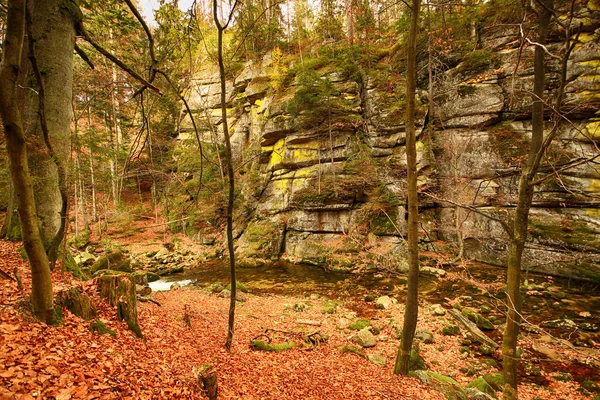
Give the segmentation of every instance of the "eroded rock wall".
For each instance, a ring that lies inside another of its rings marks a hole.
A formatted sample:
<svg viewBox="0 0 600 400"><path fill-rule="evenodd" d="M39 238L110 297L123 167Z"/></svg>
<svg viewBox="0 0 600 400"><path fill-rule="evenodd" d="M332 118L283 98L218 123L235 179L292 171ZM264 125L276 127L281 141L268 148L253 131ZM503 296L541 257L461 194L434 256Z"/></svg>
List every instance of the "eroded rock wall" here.
<svg viewBox="0 0 600 400"><path fill-rule="evenodd" d="M255 265L284 257L337 269L355 269L363 267L403 268L406 221L406 192L405 129L403 119L403 82L391 83L390 72L382 68L352 76L333 61L312 67L308 84L299 65L289 66L297 71L290 82L282 84L280 66L269 53L261 62L249 62L227 89L236 162L240 167L240 180L244 206L237 211L237 250L242 265ZM502 265L508 240L500 222L467 209L456 209L455 203L466 204L509 223L517 194L518 170L514 167L525 154L530 135L530 117L533 47L524 49L519 58L518 33L506 29L482 33L483 53L491 61L475 71L463 63L437 77L433 103L428 115L426 92L419 93L418 140L419 185L421 192L421 234L424 245L435 246L442 240L455 242L460 231L468 257ZM596 25L598 11L592 10L571 57L563 110L570 121L561 124L561 133L548 154L557 162L543 171L550 176L539 185L531 215L530 241L525 254L525 266L533 271L600 280L600 169L597 159L551 176L566 161L591 157L599 153L600 127L600 31ZM207 70L196 81L190 97L205 142L221 141L218 73ZM558 63L551 61L548 70L548 97L552 96L558 77ZM193 135L188 118L183 124L182 136ZM561 42L550 43L549 50L558 53Z"/></svg>

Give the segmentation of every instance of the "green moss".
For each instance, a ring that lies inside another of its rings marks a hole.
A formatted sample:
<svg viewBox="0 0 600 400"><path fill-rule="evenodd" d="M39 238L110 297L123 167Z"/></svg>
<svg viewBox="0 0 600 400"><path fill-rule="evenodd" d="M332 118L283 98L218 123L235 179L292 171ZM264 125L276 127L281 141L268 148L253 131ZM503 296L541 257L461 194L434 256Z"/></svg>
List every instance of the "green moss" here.
<svg viewBox="0 0 600 400"><path fill-rule="evenodd" d="M28 256L26 251L23 245L18 248L19 255L20 254L23 261L28 261Z"/></svg>
<svg viewBox="0 0 600 400"><path fill-rule="evenodd" d="M505 383L504 377L502 373L499 372L486 374L482 377L493 389L497 391L502 390L503 387Z"/></svg>
<svg viewBox="0 0 600 400"><path fill-rule="evenodd" d="M480 377L470 382L467 386L467 388L474 388L478 390L491 396L496 397L494 389L482 378Z"/></svg>
<svg viewBox="0 0 600 400"><path fill-rule="evenodd" d="M236 289L244 293L248 293L249 292L247 288L244 284L240 282L236 282ZM229 290L230 292L231 288L231 284L228 284L225 289Z"/></svg>
<svg viewBox="0 0 600 400"><path fill-rule="evenodd" d="M64 316L63 313L62 307L61 305L57 305L53 307L54 317L54 321L53 325L59 326L57 325L62 325L63 317Z"/></svg>
<svg viewBox="0 0 600 400"><path fill-rule="evenodd" d="M71 273L72 275L78 279L82 280L86 280L89 278L83 272L75 260L71 253L67 251L67 253L64 258L65 258L65 269ZM62 254L62 250L60 250L61 252ZM59 255L59 259L61 258Z"/></svg>
<svg viewBox="0 0 600 400"><path fill-rule="evenodd" d="M458 335L460 332L460 328L457 326L451 325L447 325L443 327L442 332L443 335L450 336Z"/></svg>
<svg viewBox="0 0 600 400"><path fill-rule="evenodd" d="M349 329L356 330L361 330L371 325L370 321L365 319L358 319L350 324L348 327Z"/></svg>
<svg viewBox="0 0 600 400"><path fill-rule="evenodd" d="M416 349L412 349L410 354L409 361L409 371L422 370L424 369L425 360L424 359L419 353Z"/></svg>
<svg viewBox="0 0 600 400"><path fill-rule="evenodd" d="M590 393L600 393L600 385L596 382L588 379L588 380L583 381L581 384L581 388Z"/></svg>
<svg viewBox="0 0 600 400"><path fill-rule="evenodd" d="M462 85L462 84L458 86L458 92L459 96L464 97L475 93L476 91L476 87L473 85Z"/></svg>
<svg viewBox="0 0 600 400"><path fill-rule="evenodd" d="M323 308L321 312L324 314L334 314L336 311L337 307L337 303L333 301L327 300L329 301L326 301L322 304L324 308Z"/></svg>
<svg viewBox="0 0 600 400"><path fill-rule="evenodd" d="M90 329L92 332L96 332L101 335L106 334L108 334L113 337L116 337L116 332L107 327L105 323L98 319L95 319L90 325Z"/></svg>
<svg viewBox="0 0 600 400"><path fill-rule="evenodd" d="M558 215L549 217L548 215L531 215L529 221L529 232L532 237L543 243L547 243L553 245L558 245L581 251L586 251L593 250L600 251L600 240L599 236L595 230L589 227L586 223L573 218L569 215Z"/></svg>
<svg viewBox="0 0 600 400"><path fill-rule="evenodd" d="M120 251L114 251L98 258L91 268L92 273L95 273L100 270L108 269L120 271L125 272L131 272L131 262L130 258L126 256Z"/></svg>
<svg viewBox="0 0 600 400"><path fill-rule="evenodd" d="M251 340L251 346L254 350L258 350L278 352L287 350L291 349L296 346L296 342L286 342L275 344L270 344L265 342L261 340Z"/></svg>
<svg viewBox="0 0 600 400"><path fill-rule="evenodd" d="M469 53L463 58L463 62L459 65L459 69L463 74L468 75L475 75L483 72L489 68L497 65L497 57L489 50L485 49L483 50L475 50Z"/></svg>
<svg viewBox="0 0 600 400"><path fill-rule="evenodd" d="M340 352L344 354L348 353L352 353L357 355L363 358L366 358L366 356L364 352L360 349L352 345L344 345L340 350Z"/></svg>
<svg viewBox="0 0 600 400"><path fill-rule="evenodd" d="M19 221L18 216L16 210L15 210L10 221L7 232L6 239L10 241L21 241L21 233Z"/></svg>

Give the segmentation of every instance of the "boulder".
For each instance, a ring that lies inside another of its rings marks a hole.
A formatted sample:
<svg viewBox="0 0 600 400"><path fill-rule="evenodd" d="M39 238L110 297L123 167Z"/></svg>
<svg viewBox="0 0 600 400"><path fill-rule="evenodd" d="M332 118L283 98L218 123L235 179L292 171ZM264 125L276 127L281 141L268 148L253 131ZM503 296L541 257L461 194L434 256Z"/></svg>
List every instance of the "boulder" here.
<svg viewBox="0 0 600 400"><path fill-rule="evenodd" d="M420 271L425 274L443 277L446 275L446 271L442 269L426 266L420 266Z"/></svg>
<svg viewBox="0 0 600 400"><path fill-rule="evenodd" d="M496 398L495 390L487 383L485 379L480 377L470 382L467 386L467 388L474 388L478 390L480 392L482 392L494 398Z"/></svg>
<svg viewBox="0 0 600 400"><path fill-rule="evenodd" d="M427 330L421 329L416 329L415 334L415 338L416 338L422 341L423 343L430 344L434 342L434 337L432 332Z"/></svg>
<svg viewBox="0 0 600 400"><path fill-rule="evenodd" d="M376 307L379 309L387 309L392 303L392 299L388 296L382 296L376 299Z"/></svg>
<svg viewBox="0 0 600 400"><path fill-rule="evenodd" d="M131 272L131 268L130 266L131 262L130 258L126 256L120 251L114 251L98 258L93 264L91 268L92 275L101 270L113 270L125 272Z"/></svg>
<svg viewBox="0 0 600 400"><path fill-rule="evenodd" d="M364 348L374 347L378 341L368 328L364 328L357 333L352 339L353 342Z"/></svg>
<svg viewBox="0 0 600 400"><path fill-rule="evenodd" d="M443 316L446 314L446 310L443 308L441 304L434 304L430 306L430 310L432 314L439 316Z"/></svg>
<svg viewBox="0 0 600 400"><path fill-rule="evenodd" d="M467 387L465 390L467 396L467 400L495 400L496 398L479 390L475 388L471 388Z"/></svg>
<svg viewBox="0 0 600 400"><path fill-rule="evenodd" d="M434 372L423 370L416 370L409 373L409 375L417 379L431 387L439 391L449 400L467 400L467 396L465 391L456 381L451 378Z"/></svg>
<svg viewBox="0 0 600 400"><path fill-rule="evenodd" d="M501 391L505 383L504 377L502 373L498 372L494 373L484 374L483 379L496 391Z"/></svg>
<svg viewBox="0 0 600 400"><path fill-rule="evenodd" d="M367 359L377 366L384 367L387 365L387 361L385 357L379 354L373 353L375 354L368 354Z"/></svg>
<svg viewBox="0 0 600 400"><path fill-rule="evenodd" d="M92 254L87 252L83 252L74 256L75 261L80 267L93 265L96 260L96 257Z"/></svg>

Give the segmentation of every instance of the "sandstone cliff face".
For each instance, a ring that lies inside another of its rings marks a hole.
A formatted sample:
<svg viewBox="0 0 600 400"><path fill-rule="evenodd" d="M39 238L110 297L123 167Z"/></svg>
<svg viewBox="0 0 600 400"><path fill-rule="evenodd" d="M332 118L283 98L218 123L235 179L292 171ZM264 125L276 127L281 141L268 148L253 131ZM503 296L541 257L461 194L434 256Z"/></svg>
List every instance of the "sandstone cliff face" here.
<svg viewBox="0 0 600 400"><path fill-rule="evenodd" d="M237 213L237 250L243 265L255 265L283 257L337 269L353 269L365 266L404 268L405 207L405 129L403 121L403 85L382 68L356 75L329 61L304 68L297 61L290 82L281 85L280 63L269 54L260 62L250 62L227 88L236 161L240 168L243 203ZM428 111L425 91L420 95L418 149L422 239L425 246L437 246L441 240L455 241L459 230L465 242L466 256L497 264L504 263L507 238L499 223L467 209L457 209L453 203L463 203L508 221L516 200L518 173L515 166L526 151L529 138L533 48L525 49L518 64L518 33L504 29L482 33L483 48L475 56L487 59L474 70L467 60L437 77L428 129L421 129ZM548 177L539 187L531 214L530 239L524 258L525 266L532 271L600 280L600 165L597 159ZM578 43L570 58L564 110L570 121L564 123L550 154L556 169L569 160L584 159L600 153L600 44L599 12L591 7ZM203 141L219 141L218 75L208 70L197 82L190 100L201 123ZM548 97L557 83L558 64L551 61L548 71ZM551 43L548 50L558 52L561 43ZM188 121L181 135L191 135ZM544 172L553 174L553 166Z"/></svg>

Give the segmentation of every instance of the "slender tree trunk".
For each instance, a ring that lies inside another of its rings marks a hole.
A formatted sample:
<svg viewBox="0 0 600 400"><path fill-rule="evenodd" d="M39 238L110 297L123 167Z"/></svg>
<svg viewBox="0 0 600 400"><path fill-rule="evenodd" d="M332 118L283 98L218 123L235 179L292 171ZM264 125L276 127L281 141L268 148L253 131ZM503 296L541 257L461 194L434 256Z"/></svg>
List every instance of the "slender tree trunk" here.
<svg viewBox="0 0 600 400"><path fill-rule="evenodd" d="M21 114L17 104L16 91L25 31L25 0L9 0L8 5L6 35L3 44L3 57L0 69L0 114L2 118L12 180L14 187L24 246L29 259L32 273L32 299L33 311L37 318L48 323L54 323L52 286L48 261L39 230L31 177L29 169L26 144Z"/></svg>
<svg viewBox="0 0 600 400"><path fill-rule="evenodd" d="M523 168L519 183L517 206L515 213L513 229L508 252L507 289L508 313L502 348L504 377L506 382L503 394L503 399L508 400L518 399L517 389L518 367L517 344L521 319L522 301L520 289L522 255L527 237L528 219L534 192L533 180L537 171L536 160L538 154L542 149L544 126L544 108L543 97L545 85L545 52L541 46L536 46L534 64L534 81L532 113L532 138L528 158ZM540 45L545 45L553 7L553 0L542 0L545 6L540 8L537 41Z"/></svg>
<svg viewBox="0 0 600 400"><path fill-rule="evenodd" d="M417 34L420 0L412 0L411 21L407 49L406 105L406 141L407 163L408 209L408 226L407 230L409 271L408 276L408 285L403 328L403 333L400 346L398 350L394 370L395 374L407 375L409 371L409 360L416 328L418 313L418 284L419 274L418 251L418 213L417 168L415 118L416 68L416 38Z"/></svg>
<svg viewBox="0 0 600 400"><path fill-rule="evenodd" d="M90 179L91 188L92 214L92 221L95 222L99 221L98 215L96 195L95 175L94 170L94 166L93 151L91 143L89 149L89 157ZM91 108L88 103L88 129L92 129L92 123Z"/></svg>
<svg viewBox="0 0 600 400"><path fill-rule="evenodd" d="M223 34L232 18L237 2L232 7L227 21L224 25L219 21L217 0L213 0L213 16L218 35L218 63L220 75L220 85L221 91L220 95L222 116L223 131L226 148L225 160L227 165L229 185L228 190L228 202L226 215L227 223L227 240L229 256L231 287L228 327L228 332L225 347L230 351L232 343L234 332L235 311L237 291L236 288L236 278L235 257L233 237L233 211L235 190L234 174L231 143L229 135L226 101L226 79L223 55Z"/></svg>

